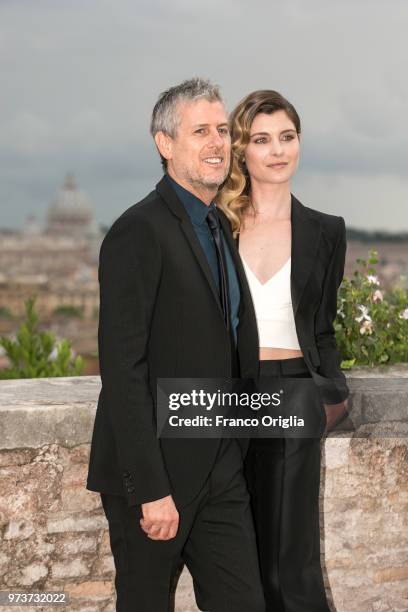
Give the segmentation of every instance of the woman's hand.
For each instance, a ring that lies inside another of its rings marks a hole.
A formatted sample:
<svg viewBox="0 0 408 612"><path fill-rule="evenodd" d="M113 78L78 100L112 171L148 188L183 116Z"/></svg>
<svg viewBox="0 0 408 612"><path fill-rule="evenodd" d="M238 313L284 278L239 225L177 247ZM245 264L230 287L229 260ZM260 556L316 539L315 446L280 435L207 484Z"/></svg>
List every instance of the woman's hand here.
<svg viewBox="0 0 408 612"><path fill-rule="evenodd" d="M337 423L341 421L344 417L348 415L347 405L348 401L347 399L342 402L335 404L329 404L331 405L324 404L326 415L326 427L324 431L324 435L330 432Z"/></svg>

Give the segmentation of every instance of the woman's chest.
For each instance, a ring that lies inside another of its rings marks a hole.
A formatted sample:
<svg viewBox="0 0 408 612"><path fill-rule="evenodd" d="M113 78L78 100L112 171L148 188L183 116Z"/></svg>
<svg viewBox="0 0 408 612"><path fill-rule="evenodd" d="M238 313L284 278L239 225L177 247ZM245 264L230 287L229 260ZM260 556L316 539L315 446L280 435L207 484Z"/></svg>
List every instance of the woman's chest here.
<svg viewBox="0 0 408 612"><path fill-rule="evenodd" d="M242 230L239 240L239 251L242 258L261 283L265 283L271 279L286 263L291 255L291 224L290 220L283 220L270 223L264 223L253 226L249 226Z"/></svg>

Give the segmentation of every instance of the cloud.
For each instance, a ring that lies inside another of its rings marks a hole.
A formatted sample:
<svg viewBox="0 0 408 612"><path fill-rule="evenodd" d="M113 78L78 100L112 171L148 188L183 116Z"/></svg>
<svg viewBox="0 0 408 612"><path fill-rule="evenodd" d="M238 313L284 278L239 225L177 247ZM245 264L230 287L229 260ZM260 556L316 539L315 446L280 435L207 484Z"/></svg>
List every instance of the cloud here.
<svg viewBox="0 0 408 612"><path fill-rule="evenodd" d="M356 175L351 176L347 173L308 173L300 171L294 182L293 191L306 206L344 217L347 225L364 229L387 229L395 231L404 231L407 227L401 222L401 218L406 218L406 181L402 178L397 178L392 175L385 175L371 176L368 183L366 176ZM388 220L386 225L384 219Z"/></svg>
<svg viewBox="0 0 408 612"><path fill-rule="evenodd" d="M383 216L379 201L374 207L369 203L376 200L376 182L381 176L391 193L400 195L407 186L405 163L408 135L406 114L408 82L401 78L407 62L406 33L408 26L408 4L403 0L394 0L392 8L381 0L348 0L331 4L322 0L279 2L271 0L227 0L222 3L210 0L201 6L186 0L130 1L97 0L57 3L52 0L0 2L0 73L3 79L0 106L0 200L8 224L19 224L30 210L42 210L68 169L77 173L80 184L95 199L101 220L109 220L125 204L142 197L161 171L149 133L150 112L159 93L172 84L196 74L210 77L221 85L230 109L249 91L260 88L275 88L289 98L298 110L303 123L301 175L317 188L319 178L343 199L347 176L366 196L370 218L379 225ZM394 215L407 226L401 197ZM351 220L361 218L350 209Z"/></svg>

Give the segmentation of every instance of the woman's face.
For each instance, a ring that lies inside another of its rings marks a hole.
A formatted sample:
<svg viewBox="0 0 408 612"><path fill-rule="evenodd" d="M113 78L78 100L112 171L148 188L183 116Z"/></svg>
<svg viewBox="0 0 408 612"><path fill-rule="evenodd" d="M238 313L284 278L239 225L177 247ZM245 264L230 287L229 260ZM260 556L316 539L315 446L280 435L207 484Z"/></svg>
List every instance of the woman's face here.
<svg viewBox="0 0 408 612"><path fill-rule="evenodd" d="M252 124L250 132L250 140L244 152L244 158L251 181L256 181L260 183L283 183L288 181L294 173L298 164L300 148L299 138L293 122L283 109L269 114L261 113L256 116Z"/></svg>

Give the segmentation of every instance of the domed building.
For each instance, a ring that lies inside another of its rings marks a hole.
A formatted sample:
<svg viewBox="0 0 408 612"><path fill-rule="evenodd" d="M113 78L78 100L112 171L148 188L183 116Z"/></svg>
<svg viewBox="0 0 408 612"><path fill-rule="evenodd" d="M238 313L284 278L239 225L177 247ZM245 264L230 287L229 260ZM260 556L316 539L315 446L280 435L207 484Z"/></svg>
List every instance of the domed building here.
<svg viewBox="0 0 408 612"><path fill-rule="evenodd" d="M94 233L93 212L93 206L91 201L85 193L77 188L73 174L68 174L54 201L51 204L48 211L45 231L47 235L58 236L69 236L73 238L87 238Z"/></svg>
<svg viewBox="0 0 408 612"><path fill-rule="evenodd" d="M41 316L52 318L55 311L62 307L74 307L83 313L84 321L88 320L94 325L94 314L99 302L98 277L98 257L103 234L93 215L93 206L89 197L77 187L73 176L69 173L49 207L44 224L40 224L32 213L27 217L22 231L0 232L0 266L3 274L0 278L0 309L7 309L13 316L24 317L24 300L31 295L37 295L37 306Z"/></svg>

